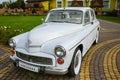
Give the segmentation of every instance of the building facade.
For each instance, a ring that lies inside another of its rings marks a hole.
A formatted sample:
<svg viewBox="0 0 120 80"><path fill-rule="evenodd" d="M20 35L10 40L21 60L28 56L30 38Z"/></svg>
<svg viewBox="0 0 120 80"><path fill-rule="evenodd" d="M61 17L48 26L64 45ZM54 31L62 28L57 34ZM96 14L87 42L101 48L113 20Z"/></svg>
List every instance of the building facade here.
<svg viewBox="0 0 120 80"><path fill-rule="evenodd" d="M96 10L97 8L97 11L102 11L103 13L104 14L115 10L120 11L120 0L27 0L27 5L26 3L27 6L25 7L30 8L34 8L36 3L36 6L38 3L38 8L42 8L39 10L49 11L50 9L62 7L73 7L71 6L77 7L75 6L80 7L91 7L95 9ZM31 3L32 7L30 5Z"/></svg>

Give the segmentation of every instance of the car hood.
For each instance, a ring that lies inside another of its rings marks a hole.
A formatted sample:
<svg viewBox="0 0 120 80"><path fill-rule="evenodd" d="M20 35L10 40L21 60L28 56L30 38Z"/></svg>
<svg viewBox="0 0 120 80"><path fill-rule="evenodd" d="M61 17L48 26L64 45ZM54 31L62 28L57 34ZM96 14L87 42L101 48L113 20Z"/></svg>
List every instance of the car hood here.
<svg viewBox="0 0 120 80"><path fill-rule="evenodd" d="M38 26L29 32L28 37L29 46L40 46L45 42L56 38L70 34L75 32L79 30L79 31L83 29L82 28L80 24L76 24L66 23L45 23L43 24Z"/></svg>

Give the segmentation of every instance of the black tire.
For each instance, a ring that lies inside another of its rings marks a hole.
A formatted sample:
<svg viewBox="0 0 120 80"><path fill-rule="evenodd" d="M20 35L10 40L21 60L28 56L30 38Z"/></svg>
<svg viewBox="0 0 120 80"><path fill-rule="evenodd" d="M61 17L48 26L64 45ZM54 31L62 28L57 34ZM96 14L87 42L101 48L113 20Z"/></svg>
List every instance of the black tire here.
<svg viewBox="0 0 120 80"><path fill-rule="evenodd" d="M81 64L82 58L81 50L78 48L77 48L74 53L74 54L71 64L69 68L69 72L68 73L70 77L74 77L79 74ZM77 61L77 62L76 63L76 61Z"/></svg>

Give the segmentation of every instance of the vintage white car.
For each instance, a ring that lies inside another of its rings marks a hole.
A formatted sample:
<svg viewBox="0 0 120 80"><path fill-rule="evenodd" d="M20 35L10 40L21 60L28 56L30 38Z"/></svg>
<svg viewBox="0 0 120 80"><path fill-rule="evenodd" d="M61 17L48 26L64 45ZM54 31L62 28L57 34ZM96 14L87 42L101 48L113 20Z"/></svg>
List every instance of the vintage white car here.
<svg viewBox="0 0 120 80"><path fill-rule="evenodd" d="M100 25L99 21L97 20L94 12L95 11L90 8L80 7L68 7L64 8L58 8L50 10L48 14L44 20L43 24L39 25L30 31L19 35L14 37L10 39L9 44L13 49L12 51L12 55L9 57L12 59L15 66L19 67L35 72L43 72L51 74L57 74L62 75L68 73L71 75L69 76L75 76L80 73L79 72L81 64L82 58L88 50L93 44L98 42L99 35Z"/></svg>

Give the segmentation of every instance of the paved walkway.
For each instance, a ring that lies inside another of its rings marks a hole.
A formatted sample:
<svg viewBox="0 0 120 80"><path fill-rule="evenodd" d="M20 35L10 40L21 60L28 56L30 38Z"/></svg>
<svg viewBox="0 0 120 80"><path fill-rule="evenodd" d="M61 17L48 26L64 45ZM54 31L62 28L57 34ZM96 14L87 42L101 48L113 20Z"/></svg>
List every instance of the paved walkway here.
<svg viewBox="0 0 120 80"><path fill-rule="evenodd" d="M91 48L87 53L83 59L81 67L80 74L78 75L74 78L69 77L66 75L62 76L54 75L44 74L39 74L31 72L28 71L20 68L15 68L12 64L9 58L10 52L8 51L10 51L9 47L1 45L0 46L0 80L120 80L120 43L120 24L117 24L104 21L99 21L101 22L101 26L100 37L99 44L96 45Z"/></svg>

